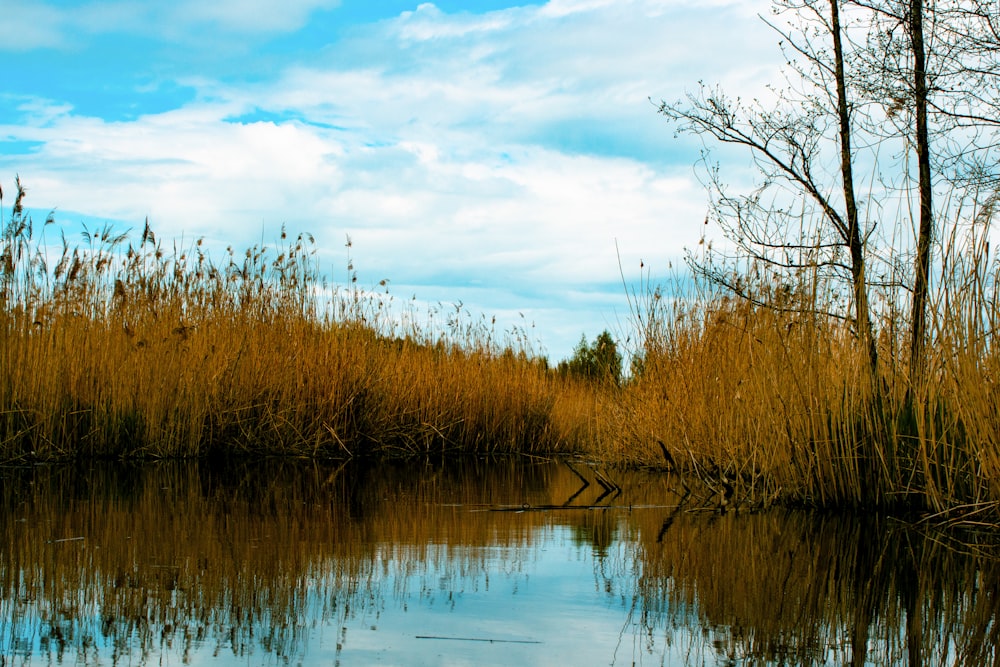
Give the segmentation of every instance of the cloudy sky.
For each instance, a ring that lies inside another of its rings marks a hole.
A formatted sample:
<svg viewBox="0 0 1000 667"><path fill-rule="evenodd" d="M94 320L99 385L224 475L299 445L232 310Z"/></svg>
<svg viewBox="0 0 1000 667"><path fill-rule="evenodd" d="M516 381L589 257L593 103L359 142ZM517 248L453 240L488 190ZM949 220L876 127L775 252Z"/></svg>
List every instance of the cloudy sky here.
<svg viewBox="0 0 1000 667"><path fill-rule="evenodd" d="M467 311L526 328L537 350L557 360L568 356L583 333L591 339L605 327L622 340L628 335L628 312L617 256L628 283L638 283L642 261L654 281L662 280L701 236L707 201L694 168L700 145L694 137L678 138L652 102L677 100L703 80L749 96L777 76L777 38L756 15L768 12L767 2L715 0L560 0L529 3L500 0L448 0L421 4L415 0L174 0L26 0L5 6L0 52L4 82L0 94L0 178L9 206L15 173L29 189L28 204L42 216L55 208L57 221L71 231L83 223L139 232L146 216L161 239L204 239L211 249L275 242L282 227L315 234L322 269L333 281L345 281L348 235L360 286L372 286L387 278L394 297L433 304L461 302Z"/></svg>

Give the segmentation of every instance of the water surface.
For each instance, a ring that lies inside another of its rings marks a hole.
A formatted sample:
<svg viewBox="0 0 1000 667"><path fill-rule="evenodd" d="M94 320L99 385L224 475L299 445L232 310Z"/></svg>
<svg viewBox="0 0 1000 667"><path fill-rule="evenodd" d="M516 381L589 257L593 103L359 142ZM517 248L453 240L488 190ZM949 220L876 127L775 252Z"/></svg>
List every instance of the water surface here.
<svg viewBox="0 0 1000 667"><path fill-rule="evenodd" d="M0 665L96 664L289 665L785 665L996 664L1000 572L989 537L921 531L896 520L826 517L790 512L737 515L678 508L677 480L661 473L624 472L544 460L468 460L457 462L311 464L277 461L220 467L193 463L0 469Z"/></svg>

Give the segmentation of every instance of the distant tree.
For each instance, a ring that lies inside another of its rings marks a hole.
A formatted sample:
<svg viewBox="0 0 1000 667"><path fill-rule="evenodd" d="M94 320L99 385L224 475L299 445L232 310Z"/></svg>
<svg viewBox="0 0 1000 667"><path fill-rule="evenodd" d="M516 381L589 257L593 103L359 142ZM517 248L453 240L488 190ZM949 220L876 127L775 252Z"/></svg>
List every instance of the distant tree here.
<svg viewBox="0 0 1000 667"><path fill-rule="evenodd" d="M594 366L591 351L586 338L586 334L582 334L579 342L575 348L573 356L569 359L560 361L557 366L557 372L563 376L589 377L590 373Z"/></svg>
<svg viewBox="0 0 1000 667"><path fill-rule="evenodd" d="M631 355L629 377L631 379L636 379L642 376L646 370L645 357L643 350Z"/></svg>
<svg viewBox="0 0 1000 667"><path fill-rule="evenodd" d="M597 381L609 381L617 385L621 383L622 357L618 350L617 345L610 333L605 330L589 345L586 336L582 335L571 359L560 362L557 369L560 374Z"/></svg>
<svg viewBox="0 0 1000 667"><path fill-rule="evenodd" d="M618 351L616 343L610 334L605 330L596 338L593 348L599 378L609 378L616 384L620 384L622 367L622 357Z"/></svg>

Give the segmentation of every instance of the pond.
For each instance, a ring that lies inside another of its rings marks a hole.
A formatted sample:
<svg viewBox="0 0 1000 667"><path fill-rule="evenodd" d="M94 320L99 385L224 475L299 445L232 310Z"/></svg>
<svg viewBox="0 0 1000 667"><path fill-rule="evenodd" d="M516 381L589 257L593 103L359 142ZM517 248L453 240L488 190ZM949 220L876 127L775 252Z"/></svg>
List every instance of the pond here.
<svg viewBox="0 0 1000 667"><path fill-rule="evenodd" d="M97 464L0 468L0 665L98 664L285 665L785 665L997 664L1000 567L990 536L955 536L884 518L825 517L800 512L720 513L679 506L678 480L664 473L611 470L581 463L533 459L465 460L454 462L355 462L323 464L277 460L248 464L162 463L137 466Z"/></svg>

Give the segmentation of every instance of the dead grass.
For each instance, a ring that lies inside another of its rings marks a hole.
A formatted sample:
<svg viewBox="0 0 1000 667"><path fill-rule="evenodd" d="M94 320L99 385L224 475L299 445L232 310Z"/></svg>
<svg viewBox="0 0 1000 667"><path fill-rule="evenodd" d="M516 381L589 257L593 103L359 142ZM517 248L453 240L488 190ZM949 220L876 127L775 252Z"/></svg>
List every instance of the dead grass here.
<svg viewBox="0 0 1000 667"><path fill-rule="evenodd" d="M642 373L631 382L611 416L597 421L621 427L608 429L602 454L607 458L637 463L659 460L718 491L729 504L763 506L776 501L795 505L926 511L953 519L966 512L997 517L1000 462L1000 390L996 382L999 360L992 336L997 324L996 289L1000 275L995 261L956 250L963 263L945 261L932 314L926 373L916 381L904 361L906 330L891 307L880 313L879 366L875 377L849 323L825 314L835 308L815 298L821 290L808 283L791 290L760 291L767 308L703 291L669 302L653 290L642 305L641 321L648 323Z"/></svg>
<svg viewBox="0 0 1000 667"><path fill-rule="evenodd" d="M91 457L142 458L266 455L321 457L475 453L580 453L613 463L674 467L721 507L763 507L771 504L920 510L947 520L993 520L1000 516L1000 361L992 338L997 324L997 265L983 239L953 243L944 254L932 316L927 373L911 383L899 306L888 299L878 317L880 367L874 380L848 323L825 315L822 285L760 286L769 309L735 301L699 286L687 294L652 290L636 304L636 325L644 340L641 369L619 387L561 377L535 356L519 331L501 333L462 312L387 314L389 295L327 285L314 266L312 237L282 235L272 248L231 249L215 263L197 241L187 248L166 248L147 225L137 242L108 229L85 234L81 244L50 251L41 228L36 229L23 211L20 187L0 243L0 460L60 460Z"/></svg>
<svg viewBox="0 0 1000 667"><path fill-rule="evenodd" d="M557 403L584 390L570 391L520 344L517 332L502 334L458 314L440 327L413 325L419 318L411 312L406 327L385 313L383 296L325 286L314 268L312 239L304 234L291 241L283 231L276 248L253 247L240 254L230 249L222 264L214 264L197 242L187 249L165 250L147 224L137 245L108 229L86 234L80 247L63 241L60 259L49 267L44 243L20 208L21 190L0 247L4 268L0 298L0 459L52 460L85 457L175 457L255 454L309 456L405 455L451 452L553 452L580 446L552 424Z"/></svg>

